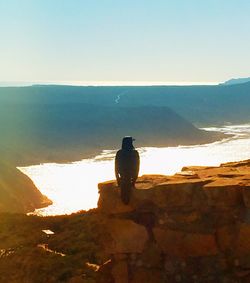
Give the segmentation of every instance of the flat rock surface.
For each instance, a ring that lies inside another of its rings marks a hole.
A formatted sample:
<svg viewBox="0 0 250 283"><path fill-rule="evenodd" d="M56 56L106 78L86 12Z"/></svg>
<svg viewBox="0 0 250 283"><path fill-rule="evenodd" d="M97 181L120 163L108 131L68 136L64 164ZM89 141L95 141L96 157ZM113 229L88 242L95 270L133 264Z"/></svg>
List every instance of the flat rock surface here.
<svg viewBox="0 0 250 283"><path fill-rule="evenodd" d="M145 204L150 202L155 206L162 208L185 207L192 207L197 206L199 202L206 206L217 206L228 207L237 206L244 202L246 207L250 207L250 159L246 161L227 163L218 167L204 166L194 166L184 167L182 171L172 176L158 175L144 175L139 177L131 194L131 199L129 205L124 205L120 200L120 190L115 180L99 184L100 199L99 199L98 208L107 213L117 213L130 212Z"/></svg>

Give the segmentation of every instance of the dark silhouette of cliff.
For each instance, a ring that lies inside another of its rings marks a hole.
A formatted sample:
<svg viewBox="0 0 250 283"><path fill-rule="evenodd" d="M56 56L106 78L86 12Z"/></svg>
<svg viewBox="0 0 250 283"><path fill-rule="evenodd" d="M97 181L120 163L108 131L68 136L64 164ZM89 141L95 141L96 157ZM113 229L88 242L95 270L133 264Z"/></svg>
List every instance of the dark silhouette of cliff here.
<svg viewBox="0 0 250 283"><path fill-rule="evenodd" d="M14 165L9 162L5 161L0 161L0 213L6 212L17 213L27 213L33 211L37 208L44 207L52 203L48 198L41 194L39 190L35 186L31 180L17 169L16 169Z"/></svg>

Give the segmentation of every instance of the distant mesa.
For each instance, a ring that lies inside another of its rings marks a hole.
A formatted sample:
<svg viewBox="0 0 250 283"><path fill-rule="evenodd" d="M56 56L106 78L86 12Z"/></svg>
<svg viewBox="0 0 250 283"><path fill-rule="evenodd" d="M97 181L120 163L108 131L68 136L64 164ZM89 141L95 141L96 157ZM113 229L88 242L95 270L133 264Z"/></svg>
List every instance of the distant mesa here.
<svg viewBox="0 0 250 283"><path fill-rule="evenodd" d="M250 77L246 77L248 78L238 78L236 79L234 78L224 82L225 83L221 83L224 85L228 85L241 84L245 83L250 82Z"/></svg>

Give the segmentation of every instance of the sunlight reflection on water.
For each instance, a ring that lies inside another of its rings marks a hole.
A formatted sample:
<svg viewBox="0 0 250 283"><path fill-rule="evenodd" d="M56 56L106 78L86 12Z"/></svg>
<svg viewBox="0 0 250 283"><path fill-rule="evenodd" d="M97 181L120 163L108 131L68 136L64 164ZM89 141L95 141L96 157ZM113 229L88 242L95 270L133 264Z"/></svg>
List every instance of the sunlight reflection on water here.
<svg viewBox="0 0 250 283"><path fill-rule="evenodd" d="M36 210L37 215L49 215L68 214L83 209L85 210L96 207L98 198L97 183L115 178L114 171L114 159L115 151L109 150L105 150L102 154L92 159L84 159L80 161L72 163L64 164L49 163L19 168L22 172L29 176L42 193L49 197L53 201L53 205L45 208ZM227 133L233 134L236 136L217 142L204 145L171 147L161 148L138 148L141 158L140 175L147 174L172 174L181 170L182 166L195 165L218 165L224 162L236 161L250 158L250 125L239 125L235 126L226 126L219 128L206 128L206 130L216 130Z"/></svg>

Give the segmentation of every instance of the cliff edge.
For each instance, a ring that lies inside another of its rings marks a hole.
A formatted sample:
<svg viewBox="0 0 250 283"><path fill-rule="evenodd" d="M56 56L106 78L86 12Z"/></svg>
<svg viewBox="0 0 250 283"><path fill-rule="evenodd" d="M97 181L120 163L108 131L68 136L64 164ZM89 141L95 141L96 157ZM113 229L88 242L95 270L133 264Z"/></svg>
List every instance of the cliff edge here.
<svg viewBox="0 0 250 283"><path fill-rule="evenodd" d="M100 196L97 210L101 213L105 236L102 240L103 248L111 259L99 267L99 282L132 283L146 282L150 283L175 282L237 282L231 280L241 280L239 282L250 282L250 160L223 164L219 167L184 167L180 173L173 176L153 175L145 175L139 178L133 191L129 205L122 204L118 187L115 181L111 181L99 184L99 190Z"/></svg>
<svg viewBox="0 0 250 283"><path fill-rule="evenodd" d="M33 211L37 208L45 207L53 203L38 190L30 178L18 170L14 165L9 162L5 161L0 161L0 213L6 212L15 213L27 213Z"/></svg>
<svg viewBox="0 0 250 283"><path fill-rule="evenodd" d="M84 283L173 283L177 282L190 283L250 283L250 160L224 164L219 167L187 167L181 172L173 176L153 175L142 176L138 180L129 205L125 206L120 199L120 192L115 180L99 184L100 195L98 208L69 215L42 217L32 215L0 213L0 282L16 283L51 282ZM48 237L44 232L50 230L55 233Z"/></svg>

